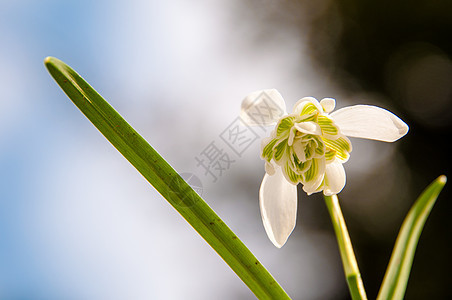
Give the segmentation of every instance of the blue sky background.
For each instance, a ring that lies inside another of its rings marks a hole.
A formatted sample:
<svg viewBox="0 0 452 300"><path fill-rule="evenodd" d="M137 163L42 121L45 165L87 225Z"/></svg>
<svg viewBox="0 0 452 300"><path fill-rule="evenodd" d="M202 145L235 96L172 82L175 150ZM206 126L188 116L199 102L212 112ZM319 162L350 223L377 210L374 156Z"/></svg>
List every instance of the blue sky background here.
<svg viewBox="0 0 452 300"><path fill-rule="evenodd" d="M220 133L237 117L242 99L252 91L267 88L279 88L290 108L302 96L335 97L340 108L363 98L369 103L378 104L378 96L346 94L312 65L301 40L293 38L290 32L261 36L255 28L253 10L242 11L238 1L129 1L44 1L1 1L0 23L0 299L254 299L247 288L198 235L95 129L66 97L48 74L43 64L45 56L54 56L68 63L99 91L178 171L195 173L202 179L206 200L274 275L295 299L333 299L346 290L334 238L329 231L309 226L310 220L318 218L300 206L302 216L292 237L282 249L276 249L267 238L260 219L256 194L264 171L259 155L259 143L255 143L216 183L203 176L194 159L211 141L218 141ZM354 155L346 167L350 179L359 182L359 177L378 165L386 165L389 178L395 178L395 168L403 166L403 160L395 165L388 162L397 155L396 147L378 143L354 141Z"/></svg>

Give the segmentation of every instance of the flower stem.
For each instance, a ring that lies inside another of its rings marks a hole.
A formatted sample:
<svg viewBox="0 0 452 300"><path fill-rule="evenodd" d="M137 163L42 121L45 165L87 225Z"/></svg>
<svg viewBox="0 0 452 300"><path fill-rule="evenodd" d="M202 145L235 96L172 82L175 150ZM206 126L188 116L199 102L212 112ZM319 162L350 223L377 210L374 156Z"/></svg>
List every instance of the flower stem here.
<svg viewBox="0 0 452 300"><path fill-rule="evenodd" d="M341 209L340 208L338 197L334 195L332 196L324 196L326 205L331 218L334 229L337 239L345 275L351 296L353 300L365 300L367 298L361 276L354 253L352 245Z"/></svg>

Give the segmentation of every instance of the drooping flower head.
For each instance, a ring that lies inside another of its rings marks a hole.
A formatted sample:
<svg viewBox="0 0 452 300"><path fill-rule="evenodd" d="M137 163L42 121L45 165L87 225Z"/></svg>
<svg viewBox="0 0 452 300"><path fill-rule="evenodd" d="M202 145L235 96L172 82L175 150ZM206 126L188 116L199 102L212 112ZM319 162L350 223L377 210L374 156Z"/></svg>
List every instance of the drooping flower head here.
<svg viewBox="0 0 452 300"><path fill-rule="evenodd" d="M270 137L263 140L262 145L262 157L266 162L266 171L271 175L274 171L273 162L282 168L283 174L287 180L293 184L302 183L305 191L309 194L321 191L328 195L338 193L346 182L338 184L325 175L327 165L334 164L341 164L347 161L352 148L351 143L347 137L341 133L339 128L327 114L335 107L335 100L330 98L324 99L319 103L315 98L304 98L297 102L292 113L280 119Z"/></svg>
<svg viewBox="0 0 452 300"><path fill-rule="evenodd" d="M346 177L343 165L349 158L352 147L351 143L347 136L378 140L388 142L393 142L408 133L408 126L400 119L389 111L375 106L363 105L358 105L346 107L333 112L335 105L335 100L327 97L319 102L314 98L310 97L303 98L296 103L292 113L286 114L284 99L275 89L253 92L243 100L241 118L250 125L276 125L270 136L263 140L261 157L265 160L266 173L261 186L259 195L261 212L265 228L270 239L277 247L281 247L286 241L295 226L297 203L297 195L296 184L301 183L305 192L309 195L313 193L322 191L326 195L338 194L345 187ZM260 105L267 100L266 107L271 107L269 103L282 113L259 114L259 118L255 117Z"/></svg>

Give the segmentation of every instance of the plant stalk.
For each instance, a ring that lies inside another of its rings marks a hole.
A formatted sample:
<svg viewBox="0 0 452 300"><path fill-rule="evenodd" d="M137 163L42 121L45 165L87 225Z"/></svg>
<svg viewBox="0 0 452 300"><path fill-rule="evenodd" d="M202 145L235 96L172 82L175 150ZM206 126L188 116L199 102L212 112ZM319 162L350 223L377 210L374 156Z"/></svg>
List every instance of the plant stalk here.
<svg viewBox="0 0 452 300"><path fill-rule="evenodd" d="M342 212L339 203L338 197L334 195L332 196L324 196L326 205L331 218L331 219L338 243L340 253L344 269L346 279L352 299L353 300L366 300L367 298L361 276L355 256L350 238Z"/></svg>

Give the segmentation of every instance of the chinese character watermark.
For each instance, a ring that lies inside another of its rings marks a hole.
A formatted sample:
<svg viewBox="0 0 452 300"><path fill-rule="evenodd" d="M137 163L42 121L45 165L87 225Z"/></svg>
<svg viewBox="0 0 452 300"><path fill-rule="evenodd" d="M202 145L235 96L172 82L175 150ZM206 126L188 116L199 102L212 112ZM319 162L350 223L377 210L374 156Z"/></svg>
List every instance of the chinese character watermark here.
<svg viewBox="0 0 452 300"><path fill-rule="evenodd" d="M223 149L216 146L214 140L200 153L200 157L195 157L195 160L198 162L197 167L201 166L205 171L204 175L210 175L213 179L215 183L219 177L222 176L224 171L230 168L231 164L235 162L235 160L232 160L227 152Z"/></svg>
<svg viewBox="0 0 452 300"><path fill-rule="evenodd" d="M253 125L258 125L266 123L266 120L273 120L281 118L285 113L284 109L277 104L272 98L271 96L264 91L261 91L254 99L247 103L247 107L244 107L247 113L248 120L247 121ZM259 127L265 132L265 127L261 126Z"/></svg>
<svg viewBox="0 0 452 300"><path fill-rule="evenodd" d="M171 188L169 191L176 205L180 206L189 207L195 204L200 198L192 192L195 191L199 196L202 196L203 190L203 186L201 181L195 174L191 173L180 173L179 176L175 176L171 182L170 187L178 186L181 189L177 190ZM190 186L184 188L183 181L184 181ZM193 190L193 191L190 191L190 187Z"/></svg>
<svg viewBox="0 0 452 300"><path fill-rule="evenodd" d="M255 95L256 97L247 101L245 109L246 113L235 119L219 134L219 139L212 140L198 155L193 158L196 160L196 166L201 169L204 177L209 178L214 182L217 182L219 178L237 162L238 158L241 158L247 149L262 137L249 125L258 125L262 131L259 130L260 134L266 133L266 128L261 124L266 124L265 120L273 120L278 119L285 113L285 109L279 106L276 102L272 100L271 95L263 91ZM198 185L202 187L201 180L196 177L199 181ZM191 173L182 173L185 174L193 174Z"/></svg>
<svg viewBox="0 0 452 300"><path fill-rule="evenodd" d="M220 138L232 149L234 153L240 157L244 152L247 149L259 138L259 135L254 131L239 117L238 117L220 134Z"/></svg>

